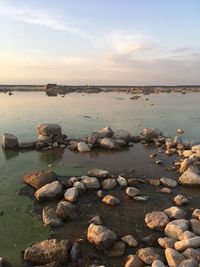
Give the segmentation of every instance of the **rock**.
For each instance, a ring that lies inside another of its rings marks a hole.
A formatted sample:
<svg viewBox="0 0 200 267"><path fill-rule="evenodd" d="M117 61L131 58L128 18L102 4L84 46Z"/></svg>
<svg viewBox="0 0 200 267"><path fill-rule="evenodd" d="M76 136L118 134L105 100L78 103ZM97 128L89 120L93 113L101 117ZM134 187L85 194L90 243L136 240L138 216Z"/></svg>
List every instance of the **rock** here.
<svg viewBox="0 0 200 267"><path fill-rule="evenodd" d="M104 249L103 250L111 248L114 244L117 238L117 236L115 233L104 226L92 224L90 224L88 228L87 234L87 238L89 242L93 244L100 249Z"/></svg>
<svg viewBox="0 0 200 267"><path fill-rule="evenodd" d="M64 201L59 202L57 206L56 211L57 215L64 220L73 220L77 218L78 216L76 211L76 207L72 204L70 202L66 201L62 200Z"/></svg>
<svg viewBox="0 0 200 267"><path fill-rule="evenodd" d="M171 194L172 192L173 191L169 188L165 187L162 188L158 191L161 193L167 194Z"/></svg>
<svg viewBox="0 0 200 267"><path fill-rule="evenodd" d="M181 262L185 260L185 258L182 254L171 248L168 248L165 250L165 254L167 262L169 266L170 267L178 267L181 263Z"/></svg>
<svg viewBox="0 0 200 267"><path fill-rule="evenodd" d="M78 188L79 193L85 192L86 191L86 187L85 187L84 183L83 183L79 181L78 181L74 183L73 186L74 187Z"/></svg>
<svg viewBox="0 0 200 267"><path fill-rule="evenodd" d="M188 231L186 231L184 232L179 236L179 240L182 240L189 239L197 236L192 232Z"/></svg>
<svg viewBox="0 0 200 267"><path fill-rule="evenodd" d="M186 158L188 158L193 154L192 150L184 150L183 152L183 156Z"/></svg>
<svg viewBox="0 0 200 267"><path fill-rule="evenodd" d="M104 127L106 128L103 128L98 132L99 138L108 138L112 137L113 133L114 134L113 130L109 127Z"/></svg>
<svg viewBox="0 0 200 267"><path fill-rule="evenodd" d="M152 263L152 267L165 267L164 263L158 260L156 260Z"/></svg>
<svg viewBox="0 0 200 267"><path fill-rule="evenodd" d="M4 259L0 257L0 267L12 267L10 263L9 263Z"/></svg>
<svg viewBox="0 0 200 267"><path fill-rule="evenodd" d="M72 185L76 182L80 181L79 180L79 178L77 177L70 177L69 180Z"/></svg>
<svg viewBox="0 0 200 267"><path fill-rule="evenodd" d="M192 217L199 220L200 218L200 209L195 209L192 214Z"/></svg>
<svg viewBox="0 0 200 267"><path fill-rule="evenodd" d="M174 245L175 241L173 239L165 237L161 238L159 238L158 241L159 245L164 248L166 249L167 248L174 248Z"/></svg>
<svg viewBox="0 0 200 267"><path fill-rule="evenodd" d="M182 134L183 132L184 134L184 130L180 128L178 128L177 130L176 128L176 133Z"/></svg>
<svg viewBox="0 0 200 267"><path fill-rule="evenodd" d="M198 249L189 248L185 250L182 254L188 259L194 259L199 262L200 262L200 250Z"/></svg>
<svg viewBox="0 0 200 267"><path fill-rule="evenodd" d="M163 163L163 161L161 160L157 160L154 162L158 165L162 165Z"/></svg>
<svg viewBox="0 0 200 267"><path fill-rule="evenodd" d="M184 232L188 230L190 224L188 220L182 219L177 219L179 220L175 220L170 222L166 225L164 232L165 231L166 236L171 238L174 239L178 239L180 235Z"/></svg>
<svg viewBox="0 0 200 267"><path fill-rule="evenodd" d="M117 242L113 245L114 246L107 251L107 255L110 257L118 257L124 255L125 249L125 244L122 242Z"/></svg>
<svg viewBox="0 0 200 267"><path fill-rule="evenodd" d="M130 247L137 247L138 245L138 243L136 239L133 239L135 238L131 235L127 235L121 238L121 239L124 243Z"/></svg>
<svg viewBox="0 0 200 267"><path fill-rule="evenodd" d="M188 248L196 248L200 247L200 237L192 237L194 238L186 239L179 241L175 242L175 249L178 251L182 251Z"/></svg>
<svg viewBox="0 0 200 267"><path fill-rule="evenodd" d="M118 145L120 146L118 147L127 147L128 145L129 144L125 141L120 139L115 139L115 141L117 144Z"/></svg>
<svg viewBox="0 0 200 267"><path fill-rule="evenodd" d="M39 151L47 148L48 144L46 144L42 142L38 141L37 143L36 141L35 148L35 149Z"/></svg>
<svg viewBox="0 0 200 267"><path fill-rule="evenodd" d="M36 171L24 176L23 181L28 184L37 189L41 188L42 187L47 184L51 183L57 180L57 175L52 171L46 171L40 170L42 171Z"/></svg>
<svg viewBox="0 0 200 267"><path fill-rule="evenodd" d="M192 230L195 234L200 235L200 221L195 219L191 219L190 221Z"/></svg>
<svg viewBox="0 0 200 267"><path fill-rule="evenodd" d="M53 181L55 182L49 183L47 184L42 187L35 192L35 196L37 200L41 201L46 200L50 200L54 199L58 197L62 194L62 189L63 191L62 185L57 181Z"/></svg>
<svg viewBox="0 0 200 267"><path fill-rule="evenodd" d="M105 190L111 190L117 186L116 180L114 179L105 179L102 183L102 188Z"/></svg>
<svg viewBox="0 0 200 267"><path fill-rule="evenodd" d="M117 131L113 134L113 138L115 139L119 139L124 141L127 142L129 141L131 136L130 132L123 130L119 130Z"/></svg>
<svg viewBox="0 0 200 267"><path fill-rule="evenodd" d="M137 188L133 187L127 187L126 190L126 194L130 197L134 197L138 195L139 194L139 190Z"/></svg>
<svg viewBox="0 0 200 267"><path fill-rule="evenodd" d="M81 177L82 181L88 190L89 189L95 190L99 189L100 186L97 178L95 177L83 176Z"/></svg>
<svg viewBox="0 0 200 267"><path fill-rule="evenodd" d="M102 198L104 195L104 191L102 190L98 190L97 193L97 197Z"/></svg>
<svg viewBox="0 0 200 267"><path fill-rule="evenodd" d="M189 168L189 169L182 174L179 179L179 183L183 185L194 186L198 186L199 188L200 184L200 177L199 173L193 171L194 169L193 167L193 170Z"/></svg>
<svg viewBox="0 0 200 267"><path fill-rule="evenodd" d="M127 182L125 178L119 175L117 179L117 183L120 185L118 186L125 187L127 186Z"/></svg>
<svg viewBox="0 0 200 267"><path fill-rule="evenodd" d="M182 144L182 138L179 134L177 137L176 135L173 139L173 144L174 142L177 146L177 144Z"/></svg>
<svg viewBox="0 0 200 267"><path fill-rule="evenodd" d="M68 148L71 150L78 150L78 146L79 142L77 141L70 141Z"/></svg>
<svg viewBox="0 0 200 267"><path fill-rule="evenodd" d="M163 261L164 259L162 255L161 254L161 250L157 248L152 247L148 247L146 248L142 248L137 251L137 255L140 260L147 264L152 264L154 260L159 260Z"/></svg>
<svg viewBox="0 0 200 267"><path fill-rule="evenodd" d="M76 261L79 255L81 250L80 246L78 242L74 242L71 249L70 254L71 261L74 262Z"/></svg>
<svg viewBox="0 0 200 267"><path fill-rule="evenodd" d="M163 134L159 129L153 128L144 128L143 132L144 138L145 140L149 141L153 139L163 135Z"/></svg>
<svg viewBox="0 0 200 267"><path fill-rule="evenodd" d="M186 212L183 210L175 206L176 207L171 207L167 209L164 210L164 211L170 219L185 219L186 217Z"/></svg>
<svg viewBox="0 0 200 267"><path fill-rule="evenodd" d="M109 172L107 170L99 169L93 169L88 171L88 176L100 178L106 178L108 176Z"/></svg>
<svg viewBox="0 0 200 267"><path fill-rule="evenodd" d="M186 172L189 167L197 160L193 158L187 158L185 159L181 162L181 165L179 171L181 174L185 174L183 173Z"/></svg>
<svg viewBox="0 0 200 267"><path fill-rule="evenodd" d="M19 149L22 150L30 150L35 149L36 142L34 141L32 142L23 142L19 143Z"/></svg>
<svg viewBox="0 0 200 267"><path fill-rule="evenodd" d="M57 124L42 124L37 127L38 133L39 135L48 136L58 136L62 135L61 130L61 126Z"/></svg>
<svg viewBox="0 0 200 267"><path fill-rule="evenodd" d="M173 200L177 206L187 205L189 202L189 200L184 196L180 194L176 196Z"/></svg>
<svg viewBox="0 0 200 267"><path fill-rule="evenodd" d="M193 153L199 153L200 149L200 144L192 146L191 150L192 150Z"/></svg>
<svg viewBox="0 0 200 267"><path fill-rule="evenodd" d="M150 229L152 229L163 230L165 226L169 223L169 219L167 215L164 212L160 211L153 211L155 212L147 213L145 217L145 222Z"/></svg>
<svg viewBox="0 0 200 267"><path fill-rule="evenodd" d="M120 147L115 141L114 139L110 138L103 138L100 142L100 146L103 148L115 150L119 149Z"/></svg>
<svg viewBox="0 0 200 267"><path fill-rule="evenodd" d="M70 202L75 202L77 200L78 196L78 189L77 187L74 187L67 189L64 195L64 199Z"/></svg>
<svg viewBox="0 0 200 267"><path fill-rule="evenodd" d="M97 132L93 132L90 136L88 136L86 140L87 140L87 143L92 144L94 146L96 146L98 143L100 136Z"/></svg>
<svg viewBox="0 0 200 267"><path fill-rule="evenodd" d="M149 201L147 200L151 197L147 196L137 196L133 197L134 200L144 202Z"/></svg>
<svg viewBox="0 0 200 267"><path fill-rule="evenodd" d="M181 267L198 267L199 266L197 261L196 261L193 259L189 259L182 261L182 263L178 266Z"/></svg>
<svg viewBox="0 0 200 267"><path fill-rule="evenodd" d="M160 186L161 183L159 179L149 179L149 184L155 186Z"/></svg>
<svg viewBox="0 0 200 267"><path fill-rule="evenodd" d="M44 208L42 212L42 216L43 222L45 226L55 227L59 227L63 225L61 218L58 217L54 208L48 206Z"/></svg>
<svg viewBox="0 0 200 267"><path fill-rule="evenodd" d="M156 247L158 246L158 239L159 237L160 239L161 235L160 233L153 233L155 234L151 234L143 238L142 240L147 246Z"/></svg>
<svg viewBox="0 0 200 267"><path fill-rule="evenodd" d="M120 201L117 197L111 195L107 195L103 198L102 202L109 205L116 206L114 205L119 205Z"/></svg>
<svg viewBox="0 0 200 267"><path fill-rule="evenodd" d="M177 186L177 182L175 180L165 177L164 177L160 179L161 183L165 186L171 188L173 188Z"/></svg>
<svg viewBox="0 0 200 267"><path fill-rule="evenodd" d="M138 255L129 255L126 260L124 267L144 267L144 263L136 256Z"/></svg>
<svg viewBox="0 0 200 267"><path fill-rule="evenodd" d="M3 149L17 149L19 145L18 139L15 135L7 133L4 133L2 139L2 145Z"/></svg>
<svg viewBox="0 0 200 267"><path fill-rule="evenodd" d="M70 242L67 240L63 240L59 241L55 239L49 239L51 240L46 240L39 242L36 243L24 251L24 260L29 263L35 264L40 266L41 265L50 264L48 263L55 262L60 263L60 264L68 262L68 250L70 246Z"/></svg>
<svg viewBox="0 0 200 267"><path fill-rule="evenodd" d="M88 223L91 224L92 223L96 225L102 225L102 221L100 217L101 216L97 216L93 217Z"/></svg>
<svg viewBox="0 0 200 267"><path fill-rule="evenodd" d="M53 139L52 136L48 136L40 135L38 137L38 141L43 143L47 143L46 144L52 143Z"/></svg>
<svg viewBox="0 0 200 267"><path fill-rule="evenodd" d="M86 152L90 152L91 150L89 146L84 142L80 142L79 144L78 142L78 151L82 153Z"/></svg>

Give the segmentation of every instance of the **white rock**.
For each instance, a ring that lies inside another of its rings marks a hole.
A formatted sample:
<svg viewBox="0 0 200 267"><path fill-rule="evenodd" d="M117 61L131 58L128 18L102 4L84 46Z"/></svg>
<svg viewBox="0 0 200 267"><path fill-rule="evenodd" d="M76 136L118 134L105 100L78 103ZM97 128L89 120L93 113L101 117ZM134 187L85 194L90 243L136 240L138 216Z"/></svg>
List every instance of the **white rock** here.
<svg viewBox="0 0 200 267"><path fill-rule="evenodd" d="M84 142L80 142L79 144L78 142L78 151L82 153L86 152L90 152L91 150L89 146Z"/></svg>

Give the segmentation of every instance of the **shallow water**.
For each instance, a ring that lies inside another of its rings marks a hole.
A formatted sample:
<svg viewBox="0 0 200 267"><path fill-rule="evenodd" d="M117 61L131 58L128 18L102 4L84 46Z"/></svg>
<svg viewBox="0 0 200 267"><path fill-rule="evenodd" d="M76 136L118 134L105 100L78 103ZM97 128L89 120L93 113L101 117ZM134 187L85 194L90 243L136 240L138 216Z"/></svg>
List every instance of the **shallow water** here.
<svg viewBox="0 0 200 267"><path fill-rule="evenodd" d="M137 134L145 127L156 127L171 135L175 135L175 129L180 127L185 130L184 139L199 141L200 123L200 108L199 104L200 93L193 93L184 95L178 94L163 94L143 96L138 100L130 100L130 95L123 93L105 93L85 95L75 93L60 97L47 97L43 92L16 92L12 97L5 94L0 94L0 115L1 121L0 134L7 132L16 134L21 142L36 139L36 125L44 122L61 124L64 133L71 137L81 137L108 125L115 129L123 129L130 130L133 134ZM39 217L33 210L34 206L29 197L19 196L16 192L23 187L22 178L24 174L37 169L46 169L49 164L53 164L53 168L58 174L69 175L78 175L85 174L90 167L101 167L112 171L116 173L125 172L130 169L134 169L133 175L140 177L146 176L147 178L167 175L163 169L148 158L150 151L139 144L131 148L118 153L93 152L89 154L81 154L60 150L52 153L28 152L21 153L0 151L0 204L0 256L7 258L16 267L20 267L20 252L34 241L49 237L50 229L44 228ZM85 205L84 209L88 214L74 237L80 237L86 227L86 220L93 214L94 210L86 207L95 198L93 196L84 201ZM121 226L111 225L116 218L104 218L106 225L117 231ZM122 216L123 204L116 209L112 216ZM127 226L123 231L124 235L130 226L134 217L125 218ZM134 222L139 221L138 225L142 225L143 219L140 215ZM132 212L136 204L132 204L127 212ZM147 205L139 203L135 210L141 210L141 205ZM168 173L168 176L177 178L175 173ZM192 190L189 194L197 195L198 191ZM163 203L167 203L167 197L163 196ZM154 200L155 207L160 205ZM66 236L74 234L69 231ZM152 188L152 198L155 193ZM104 215L104 207L101 211ZM100 208L100 203L96 204Z"/></svg>

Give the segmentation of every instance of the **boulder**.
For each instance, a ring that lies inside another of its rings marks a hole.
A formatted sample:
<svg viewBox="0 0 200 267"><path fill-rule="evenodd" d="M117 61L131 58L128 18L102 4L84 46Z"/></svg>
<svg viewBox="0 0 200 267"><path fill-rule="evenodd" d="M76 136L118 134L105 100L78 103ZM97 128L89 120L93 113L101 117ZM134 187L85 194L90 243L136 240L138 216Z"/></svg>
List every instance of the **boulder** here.
<svg viewBox="0 0 200 267"><path fill-rule="evenodd" d="M57 206L56 211L57 215L64 220L72 220L77 218L78 216L76 211L76 207L71 203L67 201L66 201L62 200L64 201L59 202Z"/></svg>
<svg viewBox="0 0 200 267"><path fill-rule="evenodd" d="M164 177L160 179L160 181L162 184L163 185L170 188L173 188L177 186L177 182L175 180L165 177Z"/></svg>
<svg viewBox="0 0 200 267"><path fill-rule="evenodd" d="M138 189L134 187L127 187L126 190L126 194L130 197L134 197L138 195L140 193Z"/></svg>
<svg viewBox="0 0 200 267"><path fill-rule="evenodd" d="M99 169L92 169L88 171L88 176L100 178L106 178L108 175L109 174L107 170Z"/></svg>
<svg viewBox="0 0 200 267"><path fill-rule="evenodd" d="M169 219L167 215L164 212L160 211L153 211L155 212L147 213L145 217L145 222L150 229L152 229L163 230L165 226L169 223Z"/></svg>
<svg viewBox="0 0 200 267"><path fill-rule="evenodd" d="M92 224L90 224L87 231L87 238L90 243L94 244L97 248L105 250L111 248L114 244L117 239L117 235L115 233L104 226Z"/></svg>
<svg viewBox="0 0 200 267"><path fill-rule="evenodd" d="M96 177L82 176L81 178L83 183L87 189L90 189L95 190L99 189L100 186L99 183L98 179Z"/></svg>
<svg viewBox="0 0 200 267"><path fill-rule="evenodd" d="M120 201L117 197L111 195L107 195L103 198L102 202L109 205L116 206L114 205L119 205Z"/></svg>
<svg viewBox="0 0 200 267"><path fill-rule="evenodd" d="M181 262L185 260L185 258L182 254L178 252L174 249L170 248L167 248L165 251L165 256L169 267L180 267L178 266L182 263Z"/></svg>
<svg viewBox="0 0 200 267"><path fill-rule="evenodd" d="M8 133L4 133L2 139L2 145L3 149L12 149L10 150L14 149L18 149L19 144L18 139L15 135Z"/></svg>
<svg viewBox="0 0 200 267"><path fill-rule="evenodd" d="M42 187L35 192L35 196L38 201L49 200L55 199L56 198L60 196L61 196L63 190L62 185L57 181L53 181L55 182L49 183L47 184Z"/></svg>
<svg viewBox="0 0 200 267"><path fill-rule="evenodd" d="M139 259L137 255L129 255L126 260L124 267L144 267L144 263Z"/></svg>
<svg viewBox="0 0 200 267"><path fill-rule="evenodd" d="M170 222L166 225L164 232L165 231L166 236L171 238L174 239L179 239L179 236L184 232L188 230L190 223L188 220L182 219L177 219L179 220L175 220Z"/></svg>
<svg viewBox="0 0 200 267"><path fill-rule="evenodd" d="M188 248L199 248L200 246L200 237L192 237L194 238L186 239L179 241L175 242L175 246L174 244L176 250L179 251L183 251Z"/></svg>
<svg viewBox="0 0 200 267"><path fill-rule="evenodd" d="M101 138L100 145L102 148L103 148L115 150L119 149L120 147L115 141L114 139L110 138L103 138L102 140Z"/></svg>
<svg viewBox="0 0 200 267"><path fill-rule="evenodd" d="M103 128L98 132L99 136L99 138L108 138L112 137L113 133L114 133L112 129L110 127L106 127L104 128Z"/></svg>
<svg viewBox="0 0 200 267"><path fill-rule="evenodd" d="M200 176L199 172L197 168L188 168L187 171L186 171L181 175L179 179L179 183L183 185L194 186L198 186L199 188L200 184Z"/></svg>
<svg viewBox="0 0 200 267"><path fill-rule="evenodd" d="M80 142L79 144L78 142L78 151L82 153L86 152L90 152L91 150L89 146L84 142Z"/></svg>
<svg viewBox="0 0 200 267"><path fill-rule="evenodd" d="M63 240L59 241L56 239L49 239L51 240L46 240L39 242L36 243L24 251L24 260L29 263L41 266L42 265L48 264L52 262L56 262L61 264L63 263L67 263L68 261L68 251L70 246L70 242L67 240Z"/></svg>
<svg viewBox="0 0 200 267"><path fill-rule="evenodd" d="M179 208L175 206L164 210L164 211L170 219L185 219L186 217L186 212L180 208Z"/></svg>
<svg viewBox="0 0 200 267"><path fill-rule="evenodd" d="M184 196L180 194L176 196L173 200L176 205L179 206L187 205L189 202L189 200Z"/></svg>
<svg viewBox="0 0 200 267"><path fill-rule="evenodd" d="M162 252L159 248L149 247L145 247L147 248L142 248L137 251L137 255L140 260L147 264L148 264L148 265L153 263L153 261L157 260L164 261L164 256L163 258Z"/></svg>
<svg viewBox="0 0 200 267"><path fill-rule="evenodd" d="M48 136L58 136L62 135L61 128L61 126L57 124L42 124L37 127L38 133L39 135Z"/></svg>
<svg viewBox="0 0 200 267"><path fill-rule="evenodd" d="M47 207L44 208L42 212L42 219L45 226L55 227L59 227L63 225L61 217L60 219L56 213L55 209L52 207L47 206Z"/></svg>
<svg viewBox="0 0 200 267"><path fill-rule="evenodd" d="M41 188L42 187L47 184L51 183L57 180L57 176L53 171L49 171L39 170L40 171L36 171L24 176L23 181L28 184L37 189Z"/></svg>
<svg viewBox="0 0 200 267"><path fill-rule="evenodd" d="M136 239L131 235L127 235L121 238L121 239L127 246L132 247L137 247L138 245L138 243Z"/></svg>
<svg viewBox="0 0 200 267"><path fill-rule="evenodd" d="M102 188L105 190L111 190L117 186L117 183L115 179L105 179L102 183Z"/></svg>
<svg viewBox="0 0 200 267"><path fill-rule="evenodd" d="M78 189L77 187L74 187L67 189L65 193L64 194L64 199L67 201L71 202L75 202L77 200L78 196Z"/></svg>

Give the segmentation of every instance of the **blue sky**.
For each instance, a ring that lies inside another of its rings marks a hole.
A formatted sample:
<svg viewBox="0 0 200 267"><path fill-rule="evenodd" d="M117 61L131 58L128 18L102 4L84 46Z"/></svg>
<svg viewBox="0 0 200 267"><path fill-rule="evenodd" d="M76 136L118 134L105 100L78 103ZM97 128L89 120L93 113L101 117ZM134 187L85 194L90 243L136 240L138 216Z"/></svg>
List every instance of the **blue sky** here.
<svg viewBox="0 0 200 267"><path fill-rule="evenodd" d="M178 84L200 84L200 0L89 0L31 0L0 0L0 30L1 34L0 47L0 83L41 84L49 82L56 82L62 84L125 84L129 85Z"/></svg>

